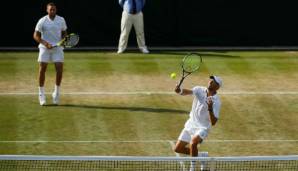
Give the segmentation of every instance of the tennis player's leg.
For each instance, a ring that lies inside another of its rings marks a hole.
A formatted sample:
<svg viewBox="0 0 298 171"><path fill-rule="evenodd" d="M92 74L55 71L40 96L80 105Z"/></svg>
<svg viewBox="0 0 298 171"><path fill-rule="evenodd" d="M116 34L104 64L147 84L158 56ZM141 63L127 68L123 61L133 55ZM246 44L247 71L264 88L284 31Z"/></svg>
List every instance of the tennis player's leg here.
<svg viewBox="0 0 298 171"><path fill-rule="evenodd" d="M46 104L46 99L44 86L45 80L45 75L47 68L48 63L42 62L40 62L39 65L39 102L41 106L42 104L42 106Z"/></svg>
<svg viewBox="0 0 298 171"><path fill-rule="evenodd" d="M189 147L190 145L190 156L195 157L199 156L198 155L198 145L203 141L201 137L200 136L196 136L196 135L192 137L191 140ZM194 160L190 162L190 171L194 171L196 167L196 162L198 161Z"/></svg>
<svg viewBox="0 0 298 171"><path fill-rule="evenodd" d="M133 16L133 24L135 29L136 35L138 46L140 50L143 53L147 53L145 54L149 53L149 52L146 46L145 41L144 25L143 14L142 12L139 13Z"/></svg>
<svg viewBox="0 0 298 171"><path fill-rule="evenodd" d="M190 148L189 148L186 146L190 143L178 140L175 146L174 150L177 154L178 153L189 155L190 153Z"/></svg>
<svg viewBox="0 0 298 171"><path fill-rule="evenodd" d="M190 149L187 145L189 144L191 140L191 136L189 132L187 130L183 129L180 134L177 142L174 148L174 151L177 153L185 154L189 155L190 153Z"/></svg>
<svg viewBox="0 0 298 171"><path fill-rule="evenodd" d="M198 156L198 145L202 143L205 138L207 138L208 134L208 130L203 128L199 128L201 129L193 129L192 131L193 135L190 143L190 155L193 156Z"/></svg>
<svg viewBox="0 0 298 171"><path fill-rule="evenodd" d="M195 157L199 156L198 155L198 146L201 142L202 143L203 140L199 135L197 136L192 137L190 144L190 156Z"/></svg>
<svg viewBox="0 0 298 171"><path fill-rule="evenodd" d="M38 58L39 66L39 74L38 78L39 84L39 101L40 105L45 105L46 103L46 99L44 86L45 80L45 75L47 68L48 63L50 59L50 53L48 49L44 48L39 48L39 54Z"/></svg>
<svg viewBox="0 0 298 171"><path fill-rule="evenodd" d="M54 65L55 63L56 75L56 86L60 87L62 81L63 71L63 62L55 62Z"/></svg>
<svg viewBox="0 0 298 171"><path fill-rule="evenodd" d="M54 104L58 104L60 99L60 87L62 79L63 71L64 53L62 48L60 47L56 47L58 48L53 49L52 59L54 63L56 71L56 81L54 89L54 92L52 93L53 101Z"/></svg>
<svg viewBox="0 0 298 171"><path fill-rule="evenodd" d="M193 157L197 157L199 152L198 153L199 149L198 151L198 145L202 143L204 139L206 139L208 135L208 130L206 129L200 128L202 129L194 129L192 130L194 134L194 136L192 138L190 145L190 155ZM205 167L206 163L202 161L201 162L200 161L201 165L200 166L202 171ZM192 162L191 163L191 168L195 168L196 162L194 161Z"/></svg>
<svg viewBox="0 0 298 171"><path fill-rule="evenodd" d="M48 63L42 62L40 62L39 65L39 87L44 87L45 79L45 75L47 68Z"/></svg>
<svg viewBox="0 0 298 171"><path fill-rule="evenodd" d="M125 10L122 12L121 25L121 31L118 47L118 52L116 53L123 53L127 47L129 35L132 27L132 15L127 13Z"/></svg>

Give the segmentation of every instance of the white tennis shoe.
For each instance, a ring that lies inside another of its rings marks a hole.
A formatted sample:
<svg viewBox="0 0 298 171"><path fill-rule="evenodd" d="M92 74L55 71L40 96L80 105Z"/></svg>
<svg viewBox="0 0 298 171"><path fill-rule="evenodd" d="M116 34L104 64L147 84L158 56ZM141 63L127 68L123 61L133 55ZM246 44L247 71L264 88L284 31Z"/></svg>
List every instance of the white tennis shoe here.
<svg viewBox="0 0 298 171"><path fill-rule="evenodd" d="M124 49L120 49L116 52L119 54L125 53L124 52L125 50Z"/></svg>
<svg viewBox="0 0 298 171"><path fill-rule="evenodd" d="M41 93L39 95L39 102L41 106L44 106L46 103L46 98L45 94Z"/></svg>
<svg viewBox="0 0 298 171"><path fill-rule="evenodd" d="M60 98L60 94L55 92L53 92L52 95L53 100L53 104L58 105L59 103Z"/></svg>
<svg viewBox="0 0 298 171"><path fill-rule="evenodd" d="M145 54L149 54L149 50L146 48L140 48L140 51Z"/></svg>

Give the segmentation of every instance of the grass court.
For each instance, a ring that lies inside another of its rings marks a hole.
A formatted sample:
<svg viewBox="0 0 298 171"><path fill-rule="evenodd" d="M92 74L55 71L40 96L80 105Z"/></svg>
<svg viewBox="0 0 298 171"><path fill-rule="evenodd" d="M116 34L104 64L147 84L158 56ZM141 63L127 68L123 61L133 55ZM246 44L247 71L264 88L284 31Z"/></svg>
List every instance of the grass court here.
<svg viewBox="0 0 298 171"><path fill-rule="evenodd" d="M120 55L110 52L65 52L65 63L61 91L62 95L60 105L56 106L51 105L51 93L54 87L55 74L53 65L49 64L46 76L45 89L47 93L47 106L39 106L38 98L37 79L38 67L37 58L38 52L0 52L0 154L68 155L149 156L173 156L177 155L171 149L184 125L192 104L193 97L174 94L175 85L178 81L181 73L180 64L182 59L187 52L163 51L144 55L139 53L125 53ZM199 71L191 75L184 81L183 88L190 88L197 85L207 86L208 78L211 74L220 75L223 79L224 85L219 91L222 103L220 118L216 126L212 128L207 140L200 147L200 151L208 151L210 156L278 155L285 155L298 154L298 52L292 51L205 51L201 53L203 57L203 66ZM179 76L174 80L169 77L171 72L176 72Z"/></svg>

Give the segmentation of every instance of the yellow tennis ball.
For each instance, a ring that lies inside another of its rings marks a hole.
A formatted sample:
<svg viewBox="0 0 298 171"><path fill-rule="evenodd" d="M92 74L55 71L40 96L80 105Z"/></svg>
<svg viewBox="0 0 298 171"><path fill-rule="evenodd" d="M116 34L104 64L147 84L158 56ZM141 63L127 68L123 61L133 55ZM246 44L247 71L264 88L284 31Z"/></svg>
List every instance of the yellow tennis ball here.
<svg viewBox="0 0 298 171"><path fill-rule="evenodd" d="M170 77L173 79L177 78L176 77L176 73L172 72L174 73L171 73Z"/></svg>

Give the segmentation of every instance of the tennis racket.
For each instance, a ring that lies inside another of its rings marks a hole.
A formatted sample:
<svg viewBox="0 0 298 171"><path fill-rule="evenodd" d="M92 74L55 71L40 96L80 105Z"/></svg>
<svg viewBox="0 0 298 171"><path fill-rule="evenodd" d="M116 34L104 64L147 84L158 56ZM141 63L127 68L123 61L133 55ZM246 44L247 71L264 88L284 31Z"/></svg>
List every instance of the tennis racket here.
<svg viewBox="0 0 298 171"><path fill-rule="evenodd" d="M181 78L179 83L178 85L179 89L182 83L183 83L184 79L192 73L198 70L199 70L200 67L203 61L201 55L197 53L189 53L183 58L181 66L182 68L182 78Z"/></svg>
<svg viewBox="0 0 298 171"><path fill-rule="evenodd" d="M70 33L72 34L69 34L59 42L55 45L52 47L62 46L68 48L69 48L73 47L77 45L79 41L79 35L74 33Z"/></svg>

